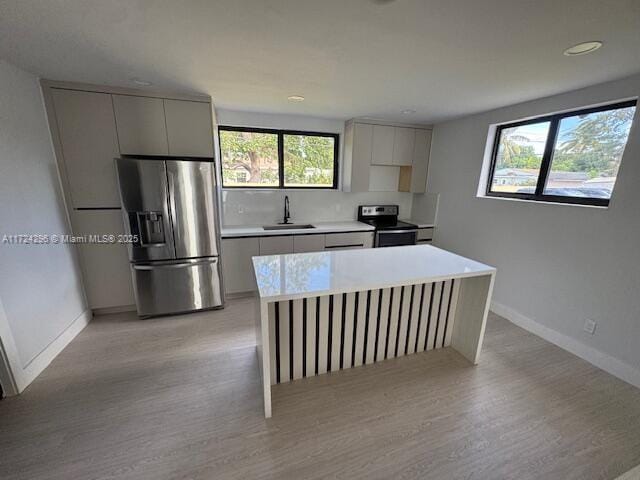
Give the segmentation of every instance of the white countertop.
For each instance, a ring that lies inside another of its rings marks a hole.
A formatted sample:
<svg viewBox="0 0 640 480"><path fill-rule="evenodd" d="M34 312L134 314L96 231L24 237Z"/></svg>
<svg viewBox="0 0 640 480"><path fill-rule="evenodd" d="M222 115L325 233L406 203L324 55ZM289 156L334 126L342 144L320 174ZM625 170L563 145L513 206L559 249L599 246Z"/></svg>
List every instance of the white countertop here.
<svg viewBox="0 0 640 480"><path fill-rule="evenodd" d="M300 224L308 223L314 225L315 228L307 229L266 230L259 226L234 226L221 228L221 238L261 236L308 234L339 233L341 232L364 231L373 231L375 227L356 221L343 221L341 222L294 222Z"/></svg>
<svg viewBox="0 0 640 480"><path fill-rule="evenodd" d="M412 219L399 219L402 221L416 225L419 228L434 228L436 224L424 222L420 222Z"/></svg>
<svg viewBox="0 0 640 480"><path fill-rule="evenodd" d="M397 286L425 283L447 279L477 276L495 273L495 268L429 245L414 245L400 247L319 252L252 257L260 298L272 302L314 296L344 293Z"/></svg>

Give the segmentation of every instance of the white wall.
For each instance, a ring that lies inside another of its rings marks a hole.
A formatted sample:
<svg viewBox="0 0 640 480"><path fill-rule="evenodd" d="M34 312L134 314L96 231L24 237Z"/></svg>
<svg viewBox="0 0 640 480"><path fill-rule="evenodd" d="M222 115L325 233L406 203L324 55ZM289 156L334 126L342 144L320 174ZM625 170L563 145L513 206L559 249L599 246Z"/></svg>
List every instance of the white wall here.
<svg viewBox="0 0 640 480"><path fill-rule="evenodd" d="M279 191L237 190L223 190L222 199L222 221L224 226L241 225L261 225L281 221L283 213L283 201L285 194L290 197L292 220L296 222L326 221L339 220L352 220L356 218L358 205L370 203L399 204L401 216L409 218L411 210L412 195L408 193L390 192L347 193L333 190L294 190ZM288 129L336 133L340 134L340 163L342 167L342 156L344 125L343 120L290 115L267 114L216 109L217 124L221 125L244 126L283 129Z"/></svg>
<svg viewBox="0 0 640 480"><path fill-rule="evenodd" d="M82 287L80 272L73 247L66 245L15 245L0 242L0 298L5 314L0 318L2 341L8 353L14 375L20 389L30 382L66 344L71 326L76 329L87 320L87 306ZM61 234L70 232L60 189L59 180L38 79L34 76L0 60L0 206L0 241L5 234Z"/></svg>
<svg viewBox="0 0 640 480"><path fill-rule="evenodd" d="M493 124L640 95L640 75L630 78L471 116L435 126L430 162L428 191L439 193L437 245L498 267L494 298L496 311L640 387L640 113L636 115L609 209L547 204L476 197L489 126ZM596 334L592 336L583 331L583 322L588 318L598 322Z"/></svg>

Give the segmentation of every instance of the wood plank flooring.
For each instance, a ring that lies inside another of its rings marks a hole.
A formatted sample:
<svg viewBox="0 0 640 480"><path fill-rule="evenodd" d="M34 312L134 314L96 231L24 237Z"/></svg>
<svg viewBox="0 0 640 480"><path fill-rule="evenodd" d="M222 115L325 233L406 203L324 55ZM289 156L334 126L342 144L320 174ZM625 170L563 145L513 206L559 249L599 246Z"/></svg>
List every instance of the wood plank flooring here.
<svg viewBox="0 0 640 480"><path fill-rule="evenodd" d="M640 463L640 391L495 315L490 317L480 364L474 367L449 347L285 384L274 387L274 418L264 420L255 346L252 299L231 301L223 311L141 321L129 313L97 317L21 396L0 401L0 479L82 479L334 479L613 479Z"/></svg>

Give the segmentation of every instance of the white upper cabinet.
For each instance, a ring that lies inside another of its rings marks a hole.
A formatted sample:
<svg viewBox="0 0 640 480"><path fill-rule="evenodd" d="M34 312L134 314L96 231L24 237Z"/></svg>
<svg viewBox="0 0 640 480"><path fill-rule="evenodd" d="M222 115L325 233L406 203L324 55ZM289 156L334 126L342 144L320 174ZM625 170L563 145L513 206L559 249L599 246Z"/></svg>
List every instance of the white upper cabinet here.
<svg viewBox="0 0 640 480"><path fill-rule="evenodd" d="M209 103L189 101L164 99L164 105L168 142L169 155L176 156L209 157L213 157L213 131L211 117L211 107Z"/></svg>
<svg viewBox="0 0 640 480"><path fill-rule="evenodd" d="M120 202L114 164L114 158L119 156L117 132L110 94L60 89L52 89L51 94L53 102L55 119L57 124L62 155L63 169L67 182L68 196L71 200L73 208L99 208L120 207Z"/></svg>
<svg viewBox="0 0 640 480"><path fill-rule="evenodd" d="M347 192L365 192L369 191L369 181L372 156L373 124L349 123L345 126L344 149L343 190Z"/></svg>
<svg viewBox="0 0 640 480"><path fill-rule="evenodd" d="M123 154L154 155L165 155L169 154L163 99L128 95L113 95L113 106L115 113L120 151Z"/></svg>
<svg viewBox="0 0 640 480"><path fill-rule="evenodd" d="M431 137L431 130L419 127L382 125L353 120L348 122L345 127L344 150L343 190L348 192L399 191L423 193L426 187L426 179Z"/></svg>
<svg viewBox="0 0 640 480"><path fill-rule="evenodd" d="M371 164L374 165L394 165L393 159L394 147L395 127L382 125L373 125L372 155Z"/></svg>
<svg viewBox="0 0 640 480"><path fill-rule="evenodd" d="M393 144L393 165L404 166L410 166L413 164L414 148L416 131L414 128L400 127L396 127Z"/></svg>
<svg viewBox="0 0 640 480"><path fill-rule="evenodd" d="M428 168L430 151L432 132L431 130L425 130L417 129L415 132L415 144L413 158L413 162L411 178L411 186L410 191L413 193L424 193L426 189Z"/></svg>

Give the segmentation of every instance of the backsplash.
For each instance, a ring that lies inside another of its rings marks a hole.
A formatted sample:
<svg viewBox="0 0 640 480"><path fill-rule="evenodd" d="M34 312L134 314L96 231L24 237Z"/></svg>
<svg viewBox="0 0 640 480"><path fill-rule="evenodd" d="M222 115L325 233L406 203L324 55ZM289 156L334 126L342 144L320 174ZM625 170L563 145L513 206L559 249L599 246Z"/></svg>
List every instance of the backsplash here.
<svg viewBox="0 0 640 480"><path fill-rule="evenodd" d="M396 204L400 206L400 218L409 218L411 214L412 199L413 195L409 193L393 192L379 192L347 193L339 191L321 191L307 190L273 191L223 190L222 195L223 215L222 222L223 226L256 225L272 224L282 221L285 195L289 195L291 216L291 221L297 223L305 222L336 221L356 220L357 214L357 207L362 204Z"/></svg>

